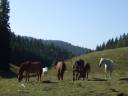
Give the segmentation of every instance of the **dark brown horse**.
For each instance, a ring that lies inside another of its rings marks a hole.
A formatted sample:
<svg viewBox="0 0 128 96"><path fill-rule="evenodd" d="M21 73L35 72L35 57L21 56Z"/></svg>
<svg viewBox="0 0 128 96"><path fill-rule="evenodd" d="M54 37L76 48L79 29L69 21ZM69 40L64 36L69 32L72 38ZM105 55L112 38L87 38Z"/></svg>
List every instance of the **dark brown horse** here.
<svg viewBox="0 0 128 96"><path fill-rule="evenodd" d="M81 59L76 61L75 62L73 65L73 81L76 80L80 80L78 79L83 78L83 81L86 77L88 80L88 75L90 71L91 68L89 63L85 63L84 60Z"/></svg>
<svg viewBox="0 0 128 96"><path fill-rule="evenodd" d="M65 65L64 61L58 61L55 65L55 67L57 71L57 76L58 80L63 80L64 73L66 69L66 63Z"/></svg>
<svg viewBox="0 0 128 96"><path fill-rule="evenodd" d="M20 82L23 78L23 73L25 72L26 73L25 78L26 76L26 81L29 81L29 74L32 73L36 73L38 77L38 82L40 80L41 82L42 68L42 64L39 62L35 62L25 61L27 62L23 62L20 67L18 77L18 81Z"/></svg>
<svg viewBox="0 0 128 96"><path fill-rule="evenodd" d="M91 69L90 63L86 62L84 64L83 72L81 72L79 78L83 78L83 81L86 77L88 80L88 76Z"/></svg>

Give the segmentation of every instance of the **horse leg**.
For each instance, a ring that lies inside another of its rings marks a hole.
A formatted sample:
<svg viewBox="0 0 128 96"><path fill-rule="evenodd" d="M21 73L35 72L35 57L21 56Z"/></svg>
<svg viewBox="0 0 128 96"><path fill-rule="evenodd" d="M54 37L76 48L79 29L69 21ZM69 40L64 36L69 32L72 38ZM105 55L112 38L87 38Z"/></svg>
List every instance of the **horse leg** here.
<svg viewBox="0 0 128 96"><path fill-rule="evenodd" d="M58 74L57 75L59 81L60 79L60 73L58 69Z"/></svg>
<svg viewBox="0 0 128 96"><path fill-rule="evenodd" d="M63 80L63 74L60 75L61 80Z"/></svg>
<svg viewBox="0 0 128 96"><path fill-rule="evenodd" d="M79 80L80 78L80 76L77 71L76 76L76 80Z"/></svg>
<svg viewBox="0 0 128 96"><path fill-rule="evenodd" d="M39 75L40 80L41 82L41 72Z"/></svg>
<svg viewBox="0 0 128 96"><path fill-rule="evenodd" d="M88 78L88 72L85 73L85 78L89 79Z"/></svg>
<svg viewBox="0 0 128 96"><path fill-rule="evenodd" d="M29 74L28 72L27 81L29 81Z"/></svg>
<svg viewBox="0 0 128 96"><path fill-rule="evenodd" d="M27 73L27 83L29 80L29 73Z"/></svg>
<svg viewBox="0 0 128 96"><path fill-rule="evenodd" d="M63 79L63 73L62 71L60 75L61 79L62 81Z"/></svg>
<svg viewBox="0 0 128 96"><path fill-rule="evenodd" d="M75 71L73 71L73 81L75 81Z"/></svg>
<svg viewBox="0 0 128 96"><path fill-rule="evenodd" d="M26 71L26 83L28 80L28 73Z"/></svg>
<svg viewBox="0 0 128 96"><path fill-rule="evenodd" d="M105 72L105 80L109 79L108 78L108 72Z"/></svg>
<svg viewBox="0 0 128 96"><path fill-rule="evenodd" d="M109 79L111 79L112 71L110 71L109 75Z"/></svg>
<svg viewBox="0 0 128 96"><path fill-rule="evenodd" d="M37 73L37 81L39 81L39 75L37 71L36 75Z"/></svg>
<svg viewBox="0 0 128 96"><path fill-rule="evenodd" d="M37 71L36 75L37 73L37 81L39 81L39 73Z"/></svg>
<svg viewBox="0 0 128 96"><path fill-rule="evenodd" d="M87 72L86 77L88 81L88 78L89 72Z"/></svg>
<svg viewBox="0 0 128 96"><path fill-rule="evenodd" d="M27 73L26 71L25 78L25 82L27 82Z"/></svg>
<svg viewBox="0 0 128 96"><path fill-rule="evenodd" d="M39 81L41 81L41 76L39 72Z"/></svg>

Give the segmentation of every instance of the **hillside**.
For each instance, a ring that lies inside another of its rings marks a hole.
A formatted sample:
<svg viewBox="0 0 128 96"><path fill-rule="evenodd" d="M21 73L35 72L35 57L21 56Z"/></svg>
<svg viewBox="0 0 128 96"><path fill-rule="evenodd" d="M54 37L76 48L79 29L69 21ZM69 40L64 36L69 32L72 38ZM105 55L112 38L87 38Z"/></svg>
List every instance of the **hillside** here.
<svg viewBox="0 0 128 96"><path fill-rule="evenodd" d="M54 44L54 45L64 49L72 53L72 54L79 55L85 54L91 51L91 49L81 47L73 45L67 42L56 40L44 40L42 41L46 44Z"/></svg>
<svg viewBox="0 0 128 96"><path fill-rule="evenodd" d="M71 64L72 66L72 63L78 59L80 59L80 58L90 63L92 68L92 73L95 73L100 72L102 71L100 70L105 68L102 66L103 68L99 68L98 63L99 65L99 61L101 57L106 58L113 60L116 64L116 73L117 71L120 75L124 75L128 74L127 69L128 71L128 47L124 48L111 49L102 51L93 52L86 55L82 55L71 59L71 60L68 61L69 64L70 62L69 66Z"/></svg>
<svg viewBox="0 0 128 96"><path fill-rule="evenodd" d="M66 62L67 66L67 71L65 72L64 79L63 81L58 81L56 76L57 74L55 68L50 69L47 77L43 77L43 81L37 83L36 78L37 77L31 77L29 82L28 83L24 81L25 79L20 83L17 81L17 78L10 78L8 79L4 78L0 78L0 86L2 86L0 90L0 95L3 96L19 96L17 95L24 96L53 96L53 94L56 96L128 96L128 87L127 82L128 84L128 79L122 80L119 79L122 77L128 77L128 48L121 48L117 49L113 49L109 50L101 51L90 53L86 55L79 56L71 59ZM89 80L79 81L72 82L72 65L76 59L77 59L81 58L91 63L91 67L92 69L90 74L89 75ZM117 67L112 76L112 80L105 81L104 78L104 72L103 67L99 68L98 65L99 59L102 57L109 58L113 60L117 65ZM11 65L11 69L17 69L17 67ZM21 84L24 84L25 86L26 87L22 87Z"/></svg>
<svg viewBox="0 0 128 96"><path fill-rule="evenodd" d="M75 55L70 52L66 50L59 47L55 46L52 44L47 44L43 43L41 39L38 39L30 37L25 36L15 35L14 33L10 33L10 58L9 62L15 64L19 65L21 63L28 60L35 61L39 61L43 63L45 65L43 66L48 66L50 67L53 62L54 61L60 59L66 59L70 58Z"/></svg>

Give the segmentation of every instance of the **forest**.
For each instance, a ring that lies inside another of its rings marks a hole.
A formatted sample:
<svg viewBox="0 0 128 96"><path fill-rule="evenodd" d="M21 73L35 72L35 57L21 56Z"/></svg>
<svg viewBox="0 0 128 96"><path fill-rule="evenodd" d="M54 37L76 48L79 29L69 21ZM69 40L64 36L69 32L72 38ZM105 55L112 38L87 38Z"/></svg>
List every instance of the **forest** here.
<svg viewBox="0 0 128 96"><path fill-rule="evenodd" d="M128 33L125 33L119 37L114 38L110 39L105 43L104 41L103 44L99 45L96 47L96 51L99 51L107 49L111 49L124 47L128 47Z"/></svg>
<svg viewBox="0 0 128 96"><path fill-rule="evenodd" d="M71 56L75 56L72 53L67 51L67 50L57 47L53 44L52 43L50 44L46 44L40 39L36 39L31 37L23 36L16 35L13 33L11 33L10 38L11 39L10 42L10 50L11 48L10 54L10 58L9 62L14 63L12 64L20 65L20 63L21 63L28 60L33 61L39 61L43 63L43 65L48 66L48 67L52 65L51 64L57 60L63 60L73 57Z"/></svg>

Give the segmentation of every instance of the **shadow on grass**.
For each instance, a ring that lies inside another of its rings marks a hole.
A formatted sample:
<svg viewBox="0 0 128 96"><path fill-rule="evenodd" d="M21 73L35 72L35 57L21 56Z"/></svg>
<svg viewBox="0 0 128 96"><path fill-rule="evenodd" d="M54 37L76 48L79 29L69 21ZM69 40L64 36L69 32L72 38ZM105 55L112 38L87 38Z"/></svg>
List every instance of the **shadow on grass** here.
<svg viewBox="0 0 128 96"><path fill-rule="evenodd" d="M128 77L122 77L118 80L121 80L128 81Z"/></svg>
<svg viewBox="0 0 128 96"><path fill-rule="evenodd" d="M44 80L46 81L42 81L42 83L57 83L59 82L55 82L48 80Z"/></svg>
<svg viewBox="0 0 128 96"><path fill-rule="evenodd" d="M16 77L16 74L10 70L6 70L8 71L0 71L0 76L3 78L11 78Z"/></svg>
<svg viewBox="0 0 128 96"><path fill-rule="evenodd" d="M108 81L106 79L98 78L94 78L92 79L87 80L89 81Z"/></svg>

